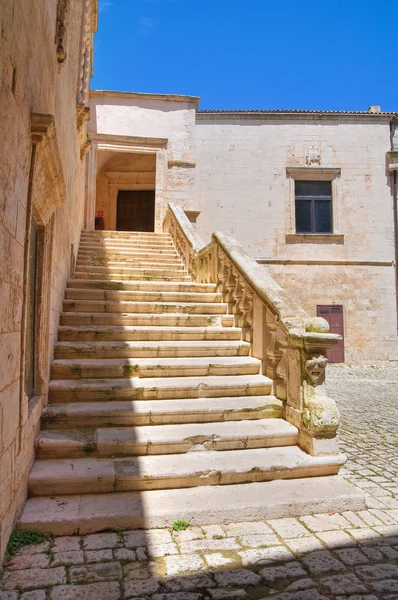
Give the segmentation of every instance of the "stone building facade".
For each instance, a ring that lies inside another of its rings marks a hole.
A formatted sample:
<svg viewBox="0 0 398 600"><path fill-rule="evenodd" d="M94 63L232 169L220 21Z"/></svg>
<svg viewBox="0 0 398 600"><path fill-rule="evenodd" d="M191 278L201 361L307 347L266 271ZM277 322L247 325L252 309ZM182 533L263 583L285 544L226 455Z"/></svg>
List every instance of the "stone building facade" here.
<svg viewBox="0 0 398 600"><path fill-rule="evenodd" d="M235 237L312 316L323 314L344 337L344 345L335 357L335 361L362 362L398 360L396 272L396 207L394 127L395 116L372 106L368 111L355 113L296 111L199 111L196 97L92 91L90 95L91 120L88 127L94 146L90 159L88 204L92 214L102 214L105 228L115 229L118 191L123 190L155 190L155 230L160 231L168 200L182 206L206 244L216 229ZM330 192L330 213L325 232L296 231L296 182L326 185ZM151 180L142 161L142 153L153 156ZM92 217L87 227L95 226Z"/></svg>
<svg viewBox="0 0 398 600"><path fill-rule="evenodd" d="M15 519L26 497L26 481L34 457L34 439L43 407L47 400L49 369L66 282L73 268L84 219L85 153L89 146L86 133L88 113L88 94L92 58L93 34L97 26L97 0L0 0L0 129L2 136L0 147L0 254L1 258L0 381L0 556L4 555L5 547Z"/></svg>

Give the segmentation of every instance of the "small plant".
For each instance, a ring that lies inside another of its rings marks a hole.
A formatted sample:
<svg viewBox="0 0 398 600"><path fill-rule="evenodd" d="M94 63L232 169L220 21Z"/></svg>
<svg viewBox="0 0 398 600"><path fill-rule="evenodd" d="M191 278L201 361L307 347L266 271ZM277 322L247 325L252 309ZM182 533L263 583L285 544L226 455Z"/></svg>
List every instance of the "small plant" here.
<svg viewBox="0 0 398 600"><path fill-rule="evenodd" d="M190 524L191 523L184 520L176 520L172 525L172 530L175 531L185 531L189 526Z"/></svg>
<svg viewBox="0 0 398 600"><path fill-rule="evenodd" d="M19 549L25 546L32 545L37 545L43 542L48 540L48 538L42 534L34 531L19 531L14 529L10 536L7 548L6 555L6 559L9 560L17 553Z"/></svg>

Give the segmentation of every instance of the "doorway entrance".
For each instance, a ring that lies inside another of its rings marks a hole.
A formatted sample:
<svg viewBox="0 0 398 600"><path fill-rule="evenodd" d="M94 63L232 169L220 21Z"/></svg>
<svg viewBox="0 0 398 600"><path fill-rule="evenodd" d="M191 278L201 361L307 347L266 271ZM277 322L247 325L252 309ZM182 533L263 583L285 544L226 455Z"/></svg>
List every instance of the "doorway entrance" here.
<svg viewBox="0 0 398 600"><path fill-rule="evenodd" d="M116 229L119 231L135 231L154 232L155 228L155 190L119 190L117 198L117 218Z"/></svg>
<svg viewBox="0 0 398 600"><path fill-rule="evenodd" d="M343 311L343 305L317 305L317 316L324 318L329 323L330 333L342 335L342 339L332 348L327 353L327 358L330 363L344 363L344 334Z"/></svg>

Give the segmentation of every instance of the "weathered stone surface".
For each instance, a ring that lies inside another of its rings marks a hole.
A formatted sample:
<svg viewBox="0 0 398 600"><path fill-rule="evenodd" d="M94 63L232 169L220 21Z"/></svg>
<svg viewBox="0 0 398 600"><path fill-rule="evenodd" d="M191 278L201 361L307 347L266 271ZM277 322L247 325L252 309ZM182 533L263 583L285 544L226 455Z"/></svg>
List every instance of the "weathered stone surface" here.
<svg viewBox="0 0 398 600"><path fill-rule="evenodd" d="M135 563L130 563L123 565L123 576L126 581L132 580L149 579L151 575L150 567L145 564L138 562L133 562Z"/></svg>
<svg viewBox="0 0 398 600"><path fill-rule="evenodd" d="M35 590L37 591L32 591L23 593L21 596L20 600L46 600L46 595L45 591L41 590Z"/></svg>
<svg viewBox="0 0 398 600"><path fill-rule="evenodd" d="M103 533L101 534L96 534L90 535L84 538L84 549L89 550L110 549L118 547L121 545L119 535L115 533Z"/></svg>
<svg viewBox="0 0 398 600"><path fill-rule="evenodd" d="M86 551L85 554L86 561L89 563L96 563L109 561L113 561L113 553L112 549L103 549L101 550L96 550Z"/></svg>
<svg viewBox="0 0 398 600"><path fill-rule="evenodd" d="M375 565L369 565L365 566L357 567L356 571L364 580L368 581L385 579L394 578L398 578L398 565L394 564L379 564Z"/></svg>
<svg viewBox="0 0 398 600"><path fill-rule="evenodd" d="M346 566L352 566L369 563L369 559L366 555L366 552L360 550L355 548L351 548L347 549L344 548L339 550L335 550L338 557Z"/></svg>
<svg viewBox="0 0 398 600"><path fill-rule="evenodd" d="M195 555L185 555L181 556L173 556L165 557L167 575L177 575L188 572L193 572L200 571L204 566L204 561L199 556Z"/></svg>
<svg viewBox="0 0 398 600"><path fill-rule="evenodd" d="M116 560L121 561L134 561L137 559L137 555L135 551L125 548L119 548L114 550L114 555Z"/></svg>
<svg viewBox="0 0 398 600"><path fill-rule="evenodd" d="M210 597L214 600L233 600L241 598L247 598L247 592L243 589L234 590L230 589L226 590L218 589L216 590L209 590Z"/></svg>
<svg viewBox="0 0 398 600"><path fill-rule="evenodd" d="M299 538L305 536L312 536L311 532L302 525L297 519L293 518L282 518L268 521L268 523L276 532L278 534L284 538Z"/></svg>
<svg viewBox="0 0 398 600"><path fill-rule="evenodd" d="M76 551L80 550L80 538L76 536L64 536L55 538L52 548L53 553L67 552L72 551Z"/></svg>
<svg viewBox="0 0 398 600"><path fill-rule="evenodd" d="M73 567L69 569L71 583L75 583L79 582L86 583L92 583L102 581L108 581L117 580L122 578L122 569L119 563L115 562L111 563L103 563L86 566Z"/></svg>
<svg viewBox="0 0 398 600"><path fill-rule="evenodd" d="M237 561L233 558L224 556L223 554L215 552L215 553L205 555L205 559L210 568L219 568L227 566L232 564Z"/></svg>
<svg viewBox="0 0 398 600"><path fill-rule="evenodd" d="M75 586L71 585L54 587L51 591L51 600L120 600L121 596L119 583L115 581L116 582L108 582L94 583L87 585L83 585Z"/></svg>
<svg viewBox="0 0 398 600"><path fill-rule="evenodd" d="M228 537L232 537L252 534L253 535L272 534L272 529L267 525L263 522L259 521L253 522L247 522L231 523L224 526Z"/></svg>
<svg viewBox="0 0 398 600"><path fill-rule="evenodd" d="M282 546L275 546L271 548L247 550L239 552L237 553L241 558L243 566L247 566L259 564L263 564L282 561L293 560L294 558L293 554L286 548Z"/></svg>
<svg viewBox="0 0 398 600"><path fill-rule="evenodd" d="M299 562L294 561L279 567L267 567L263 569L259 572L260 575L266 582L271 584L278 580L289 579L289 578L294 579L301 577L305 577L307 573L303 568Z"/></svg>
<svg viewBox="0 0 398 600"><path fill-rule="evenodd" d="M157 579L153 578L148 578L150 579L142 580L126 581L124 585L124 592L126 598L144 596L144 597L157 592L159 588L159 583Z"/></svg>
<svg viewBox="0 0 398 600"><path fill-rule="evenodd" d="M184 576L172 577L163 580L162 582L164 589L168 592L194 591L198 589L206 588L207 589L215 587L215 583L208 574L203 572L193 574Z"/></svg>
<svg viewBox="0 0 398 600"><path fill-rule="evenodd" d="M250 586L259 585L261 581L261 577L252 571L245 569L235 569L231 570L227 570L223 572L218 572L214 573L214 577L219 586L226 587L235 585L242 586Z"/></svg>
<svg viewBox="0 0 398 600"><path fill-rule="evenodd" d="M240 536L239 540L243 546L252 547L265 547L279 545L280 541L277 536L272 534L262 535L254 535L246 535Z"/></svg>
<svg viewBox="0 0 398 600"><path fill-rule="evenodd" d="M49 566L50 560L48 556L44 554L34 554L30 555L26 554L22 554L15 556L12 560L7 563L7 568L10 570L20 570L30 568L45 568Z"/></svg>
<svg viewBox="0 0 398 600"><path fill-rule="evenodd" d="M318 552L314 552L308 555L303 558L303 563L308 569L312 575L322 575L320 574L336 571L343 571L347 569L341 562L334 558L330 552L326 551L320 551Z"/></svg>
<svg viewBox="0 0 398 600"><path fill-rule="evenodd" d="M350 573L351 574L338 575L321 579L319 582L320 584L327 592L335 594L351 594L365 592L369 591L364 585L354 574Z"/></svg>
<svg viewBox="0 0 398 600"><path fill-rule="evenodd" d="M52 565L55 566L62 565L66 566L73 565L79 565L84 563L84 558L83 551L79 550L71 551L58 552L54 554L53 559Z"/></svg>
<svg viewBox="0 0 398 600"><path fill-rule="evenodd" d="M39 588L44 586L57 585L66 581L66 572L64 567L56 567L58 568L42 569L33 568L20 571L9 571L4 574L2 586L5 590L13 590L18 589L23 591L32 588Z"/></svg>

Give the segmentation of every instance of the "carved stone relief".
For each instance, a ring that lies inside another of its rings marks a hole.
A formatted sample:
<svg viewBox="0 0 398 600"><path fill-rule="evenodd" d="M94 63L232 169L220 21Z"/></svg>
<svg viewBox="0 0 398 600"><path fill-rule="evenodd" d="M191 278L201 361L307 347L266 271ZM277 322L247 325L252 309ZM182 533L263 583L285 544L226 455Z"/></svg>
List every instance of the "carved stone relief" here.
<svg viewBox="0 0 398 600"><path fill-rule="evenodd" d="M320 150L318 146L309 146L307 149L305 162L306 166L321 165L321 155Z"/></svg>
<svg viewBox="0 0 398 600"><path fill-rule="evenodd" d="M66 37L70 11L70 0L58 0L57 12L56 33L56 37L55 41L56 45L56 52L57 60L59 64L63 64L65 61L67 56L66 45Z"/></svg>

